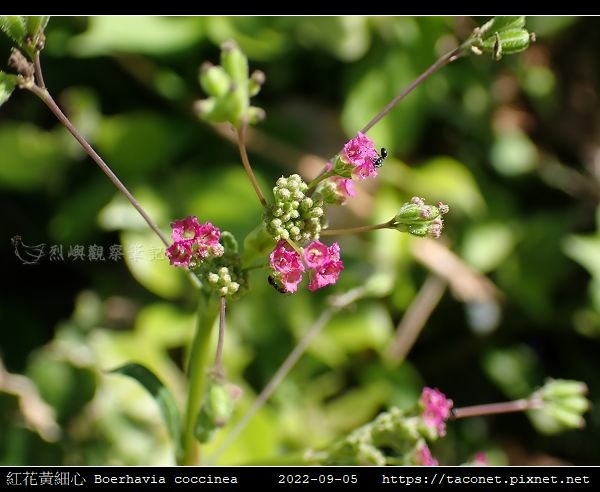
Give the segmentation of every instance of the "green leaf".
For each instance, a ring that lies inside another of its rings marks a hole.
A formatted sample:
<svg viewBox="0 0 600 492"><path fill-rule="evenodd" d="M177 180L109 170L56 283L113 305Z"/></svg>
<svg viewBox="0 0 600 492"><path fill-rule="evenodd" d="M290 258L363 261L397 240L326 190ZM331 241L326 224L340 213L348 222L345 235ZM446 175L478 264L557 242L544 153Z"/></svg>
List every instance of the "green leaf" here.
<svg viewBox="0 0 600 492"><path fill-rule="evenodd" d="M261 223L244 238L243 263L245 266L249 266L254 261L258 258L268 255L275 245L275 241L273 239L266 231Z"/></svg>
<svg viewBox="0 0 600 492"><path fill-rule="evenodd" d="M0 70L0 106L2 106L9 98L13 91L16 86L17 81L17 77L15 75L7 74Z"/></svg>
<svg viewBox="0 0 600 492"><path fill-rule="evenodd" d="M43 32L45 28L48 23L50 16L29 16L25 18L28 33L33 36L37 35L41 31Z"/></svg>
<svg viewBox="0 0 600 492"><path fill-rule="evenodd" d="M156 17L138 16L134 17L112 16L94 16L89 18L89 27L85 32L73 38L70 42L70 48L76 56L87 57L116 53L134 53L152 55L165 55L176 52L182 51L194 45L203 36L202 19L195 17Z"/></svg>
<svg viewBox="0 0 600 492"><path fill-rule="evenodd" d="M18 44L21 45L27 33L25 22L24 18L20 16L0 16L0 29Z"/></svg>
<svg viewBox="0 0 600 492"><path fill-rule="evenodd" d="M111 371L112 373L121 374L132 378L139 382L155 399L160 409L161 413L174 444L178 455L181 453L181 417L175 400L168 388L161 382L155 374L141 364L133 363L129 363Z"/></svg>

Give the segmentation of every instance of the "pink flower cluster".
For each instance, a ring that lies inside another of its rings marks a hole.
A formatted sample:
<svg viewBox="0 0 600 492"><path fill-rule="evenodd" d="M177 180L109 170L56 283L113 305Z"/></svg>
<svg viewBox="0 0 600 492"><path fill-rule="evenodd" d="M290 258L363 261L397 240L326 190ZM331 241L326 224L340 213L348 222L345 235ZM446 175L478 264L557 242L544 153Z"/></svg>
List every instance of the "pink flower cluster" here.
<svg viewBox="0 0 600 492"><path fill-rule="evenodd" d="M438 466L438 460L433 457L430 450L426 444L424 444L417 450L417 464L421 466Z"/></svg>
<svg viewBox="0 0 600 492"><path fill-rule="evenodd" d="M344 160L354 166L353 176L361 180L365 179L371 176L376 176L377 174L375 163L379 156L371 139L365 135L359 132L356 137L346 143L344 147L343 154Z"/></svg>
<svg viewBox="0 0 600 492"><path fill-rule="evenodd" d="M304 263L300 254L295 250L284 240L280 240L270 256L270 265L274 272L273 277L280 282L285 292L294 293L302 279L302 274L308 267L310 279L308 289L314 291L327 285L336 283L343 266L340 256L340 249L337 243L328 246L317 240L310 243L304 250L303 254L304 258Z"/></svg>
<svg viewBox="0 0 600 492"><path fill-rule="evenodd" d="M208 222L201 225L195 216L189 216L184 219L171 223L173 244L167 248L166 254L171 265L185 267L194 267L202 261L211 256L216 257L221 256L224 252L223 247L219 242L220 234L220 230Z"/></svg>
<svg viewBox="0 0 600 492"><path fill-rule="evenodd" d="M423 411L422 418L427 426L436 428L440 437L443 437L446 433L445 422L450 416L450 411L453 405L453 401L451 399L447 399L445 395L436 388L432 389L433 388L424 387L420 401L424 409Z"/></svg>

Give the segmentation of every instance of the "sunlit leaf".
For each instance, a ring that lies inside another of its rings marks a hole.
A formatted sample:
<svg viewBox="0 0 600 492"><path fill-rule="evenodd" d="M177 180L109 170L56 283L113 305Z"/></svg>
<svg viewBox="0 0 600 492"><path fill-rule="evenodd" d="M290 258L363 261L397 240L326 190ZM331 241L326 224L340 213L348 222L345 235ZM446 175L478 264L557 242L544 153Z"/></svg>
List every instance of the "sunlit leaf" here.
<svg viewBox="0 0 600 492"><path fill-rule="evenodd" d="M178 453L180 452L181 434L181 416L176 402L171 393L155 374L141 364L134 363L130 363L115 369L110 372L125 375L138 381L153 397L160 409L164 421L169 433Z"/></svg>
<svg viewBox="0 0 600 492"><path fill-rule="evenodd" d="M17 79L15 75L7 74L0 70L0 107L8 100L14 89L16 87Z"/></svg>

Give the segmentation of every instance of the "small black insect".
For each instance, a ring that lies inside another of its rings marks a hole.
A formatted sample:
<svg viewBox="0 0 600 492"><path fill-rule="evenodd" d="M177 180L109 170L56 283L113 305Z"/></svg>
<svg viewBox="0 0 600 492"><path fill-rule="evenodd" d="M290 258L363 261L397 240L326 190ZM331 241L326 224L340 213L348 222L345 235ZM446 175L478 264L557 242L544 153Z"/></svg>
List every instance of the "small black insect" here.
<svg viewBox="0 0 600 492"><path fill-rule="evenodd" d="M373 162L375 167L380 167L383 165L383 161L387 158L388 154L388 152L386 148L381 148L380 154L377 159Z"/></svg>
<svg viewBox="0 0 600 492"><path fill-rule="evenodd" d="M269 284L279 292L283 294L287 294L288 293L286 289L282 286L280 286L274 278L270 275L269 275L267 279Z"/></svg>

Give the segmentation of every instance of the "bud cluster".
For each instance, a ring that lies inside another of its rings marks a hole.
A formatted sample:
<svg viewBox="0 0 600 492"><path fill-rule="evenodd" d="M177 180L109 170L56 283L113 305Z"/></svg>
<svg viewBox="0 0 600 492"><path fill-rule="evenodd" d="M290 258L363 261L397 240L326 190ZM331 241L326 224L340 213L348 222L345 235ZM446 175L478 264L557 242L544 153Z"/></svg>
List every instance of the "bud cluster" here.
<svg viewBox="0 0 600 492"><path fill-rule="evenodd" d="M299 175L294 174L288 177L281 177L277 180L276 185L273 189L274 203L269 206L265 214L265 224L268 232L276 241L289 239L297 243L303 244L318 238L323 226L323 203L321 199L306 196L308 186Z"/></svg>

